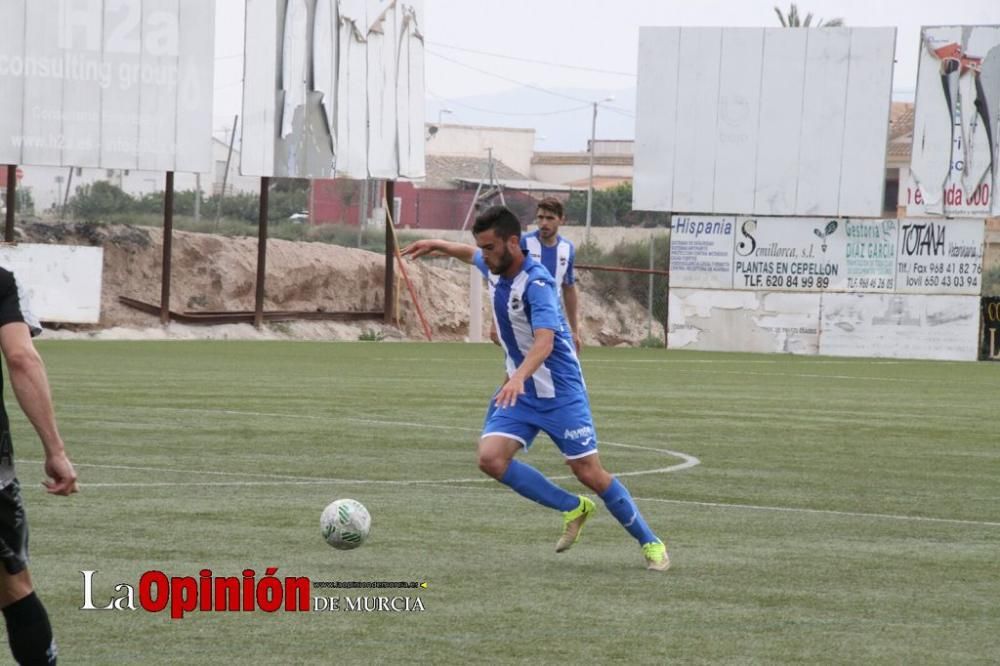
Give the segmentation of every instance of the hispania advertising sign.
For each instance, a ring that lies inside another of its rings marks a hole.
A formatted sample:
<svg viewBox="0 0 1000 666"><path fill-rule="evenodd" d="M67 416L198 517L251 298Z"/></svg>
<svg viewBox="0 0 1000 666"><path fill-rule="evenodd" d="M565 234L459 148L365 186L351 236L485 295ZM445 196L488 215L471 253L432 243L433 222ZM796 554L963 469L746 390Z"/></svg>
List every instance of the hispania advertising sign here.
<svg viewBox="0 0 1000 666"><path fill-rule="evenodd" d="M215 0L3 0L0 4L0 146L0 163L48 166L68 166L142 170L203 172L211 170L211 139Z"/></svg>

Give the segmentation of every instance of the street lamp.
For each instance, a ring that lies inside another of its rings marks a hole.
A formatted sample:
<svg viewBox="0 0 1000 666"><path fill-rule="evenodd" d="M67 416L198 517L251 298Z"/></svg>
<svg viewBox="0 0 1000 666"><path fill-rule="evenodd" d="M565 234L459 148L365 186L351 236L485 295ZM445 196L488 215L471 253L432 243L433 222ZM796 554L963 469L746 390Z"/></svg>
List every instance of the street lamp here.
<svg viewBox="0 0 1000 666"><path fill-rule="evenodd" d="M592 214L593 182L594 160L596 137L596 122L598 106L602 103L614 101L614 96L610 96L602 100L593 102L592 129L591 139L589 149L589 172L586 216L585 243L589 243Z"/></svg>

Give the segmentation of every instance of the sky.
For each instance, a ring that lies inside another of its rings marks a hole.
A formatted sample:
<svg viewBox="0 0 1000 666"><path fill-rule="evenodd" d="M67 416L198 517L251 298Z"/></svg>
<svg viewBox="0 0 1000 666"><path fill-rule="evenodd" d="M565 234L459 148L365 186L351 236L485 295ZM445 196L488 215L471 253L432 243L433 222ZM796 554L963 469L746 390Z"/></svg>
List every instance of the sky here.
<svg viewBox="0 0 1000 666"><path fill-rule="evenodd" d="M591 131L591 103L614 95L614 101L602 104L596 131L598 138L627 138L634 121L639 26L779 27L773 0L424 0L426 47L425 72L427 122L453 123L551 129L538 135L537 150L585 150ZM801 17L810 12L818 19L843 18L848 27L897 27L897 36L893 91L894 99L913 101L921 25L971 25L1000 24L1000 0L806 0L797 3ZM241 109L244 0L217 0L214 127L221 136ZM780 8L787 13L788 3L783 1Z"/></svg>

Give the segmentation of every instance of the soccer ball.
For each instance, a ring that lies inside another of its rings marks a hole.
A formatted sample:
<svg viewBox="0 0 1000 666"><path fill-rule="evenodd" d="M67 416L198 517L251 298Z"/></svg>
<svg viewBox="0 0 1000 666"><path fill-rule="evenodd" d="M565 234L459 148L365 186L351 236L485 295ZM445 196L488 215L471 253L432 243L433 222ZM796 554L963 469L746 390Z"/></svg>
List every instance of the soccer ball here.
<svg viewBox="0 0 1000 666"><path fill-rule="evenodd" d="M371 518L367 509L358 501L351 499L339 499L329 504L322 512L320 524L323 537L330 546L340 550L347 550L356 548L363 544L367 538L371 527Z"/></svg>

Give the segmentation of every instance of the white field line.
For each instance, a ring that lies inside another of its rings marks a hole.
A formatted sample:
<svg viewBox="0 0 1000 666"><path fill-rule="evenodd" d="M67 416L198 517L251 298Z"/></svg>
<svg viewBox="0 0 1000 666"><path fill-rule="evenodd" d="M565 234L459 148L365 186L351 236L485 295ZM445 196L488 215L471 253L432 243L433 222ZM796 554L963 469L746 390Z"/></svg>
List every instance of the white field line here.
<svg viewBox="0 0 1000 666"><path fill-rule="evenodd" d="M834 516L873 518L891 520L925 522L996 527L1000 527L1000 522L957 519L877 513L800 508L742 504L709 502L686 500L676 500L660 498L636 498L642 501L731 509L744 509L748 510L814 514Z"/></svg>
<svg viewBox="0 0 1000 666"><path fill-rule="evenodd" d="M270 481L172 482L106 483L80 484L84 488L149 487L269 486L288 485L328 485L341 484L403 486L424 485L442 485L489 482L494 480L487 477L457 479L423 480L324 479L263 473L229 472L118 465L78 463L76 467L87 467L138 471L242 477L261 477ZM643 501L718 508L781 512L908 521L1000 527L1000 522L983 521L889 514L741 504L720 503L658 498L635 498ZM478 432L480 430L466 427L347 417L330 417L244 411L172 408L157 408L161 410L260 417L273 417L356 422L373 425L397 427L401 426L470 432ZM636 476L679 471L699 465L701 460L689 454L651 447L603 441L601 445L651 451L681 458L684 462L667 467L618 473L614 476ZM18 464L44 464L38 460L17 460ZM572 475L550 476L554 480L571 479Z"/></svg>
<svg viewBox="0 0 1000 666"><path fill-rule="evenodd" d="M317 479L289 477L274 475L279 480L267 481L210 481L164 482L97 483L82 485L82 492L95 488L219 487L262 487L357 485L408 486L420 485L448 487L453 490L468 489L500 490L493 485L476 488L454 484L490 482L494 479L483 477L471 479L433 480L377 480L355 479ZM758 511L842 517L988 527L1000 527L1000 522L879 513L845 511L773 506L643 497L635 497L638 502L661 503L722 509ZM139 470L193 474L213 474L197 470L183 470L113 465L83 464L76 466L83 467ZM22 490L42 490L40 486L22 486ZM19 460L18 463L42 464L42 461ZM247 473L244 476L268 477L272 475ZM244 473L213 472L219 474L238 476ZM569 477L550 477L557 480Z"/></svg>

